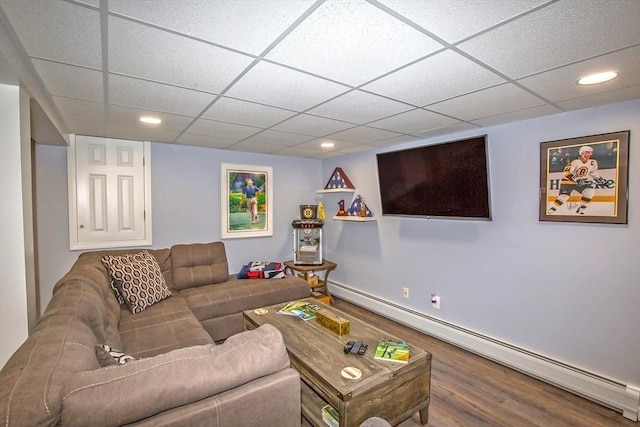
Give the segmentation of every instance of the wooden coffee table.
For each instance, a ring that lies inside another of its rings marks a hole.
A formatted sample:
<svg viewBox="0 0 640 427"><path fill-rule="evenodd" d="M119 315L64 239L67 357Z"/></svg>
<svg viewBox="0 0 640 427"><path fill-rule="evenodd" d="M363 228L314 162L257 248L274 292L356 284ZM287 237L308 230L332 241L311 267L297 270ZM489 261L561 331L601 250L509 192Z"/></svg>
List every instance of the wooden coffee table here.
<svg viewBox="0 0 640 427"><path fill-rule="evenodd" d="M296 317L276 313L285 303L266 307L268 314L260 315L253 310L243 312L245 329L253 329L268 322L281 331L293 367L300 373L302 381L301 403L303 416L314 426L322 427L326 425L322 419L321 408L328 403L339 412L339 427L358 426L369 417L378 416L395 425L412 416L415 412L419 411L422 425L428 423L428 407L430 399L431 353L410 344L410 358L407 364L377 360L373 358L379 338L401 339L356 319L352 318L333 307L322 304L311 298L306 300L350 320L350 334L340 337L312 320L305 321ZM361 340L369 346L364 356L344 354L343 348L348 340ZM355 380L343 378L341 369L349 366L362 370L362 377Z"/></svg>

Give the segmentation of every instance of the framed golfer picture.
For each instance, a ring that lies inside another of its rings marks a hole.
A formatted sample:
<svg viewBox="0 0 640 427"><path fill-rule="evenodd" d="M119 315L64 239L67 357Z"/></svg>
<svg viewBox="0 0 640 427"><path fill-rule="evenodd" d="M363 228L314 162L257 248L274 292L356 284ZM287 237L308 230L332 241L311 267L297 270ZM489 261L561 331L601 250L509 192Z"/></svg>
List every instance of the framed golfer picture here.
<svg viewBox="0 0 640 427"><path fill-rule="evenodd" d="M273 235L273 215L272 204L273 186L273 175L271 167L234 164L221 164L221 184L222 230L221 234L222 238L239 238L269 236Z"/></svg>
<svg viewBox="0 0 640 427"><path fill-rule="evenodd" d="M619 132L588 136L541 143L541 161L539 217L540 221L553 221L622 224L627 224L629 140L629 131Z"/></svg>

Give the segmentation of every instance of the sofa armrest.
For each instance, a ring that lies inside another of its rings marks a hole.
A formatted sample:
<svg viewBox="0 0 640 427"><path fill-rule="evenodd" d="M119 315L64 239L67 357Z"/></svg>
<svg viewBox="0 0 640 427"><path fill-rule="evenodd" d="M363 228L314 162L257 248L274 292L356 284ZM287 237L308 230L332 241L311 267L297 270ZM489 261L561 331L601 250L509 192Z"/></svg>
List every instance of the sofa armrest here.
<svg viewBox="0 0 640 427"><path fill-rule="evenodd" d="M259 328L234 335L221 345L196 346L177 350L150 358L137 360L121 366L114 366L78 373L66 384L62 407L62 425L98 425L107 424L120 425L135 422L166 410L189 404L248 383L253 380L278 372L289 367L289 360L280 332L274 327L267 324Z"/></svg>

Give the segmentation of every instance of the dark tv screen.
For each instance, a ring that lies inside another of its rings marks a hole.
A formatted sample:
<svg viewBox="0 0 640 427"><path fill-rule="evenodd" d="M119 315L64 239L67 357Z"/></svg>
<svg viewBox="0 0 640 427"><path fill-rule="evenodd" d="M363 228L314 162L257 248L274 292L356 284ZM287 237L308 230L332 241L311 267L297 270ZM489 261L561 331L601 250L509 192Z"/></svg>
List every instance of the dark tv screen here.
<svg viewBox="0 0 640 427"><path fill-rule="evenodd" d="M378 176L383 215L431 217L458 219L491 219L486 135L467 139L377 154Z"/></svg>

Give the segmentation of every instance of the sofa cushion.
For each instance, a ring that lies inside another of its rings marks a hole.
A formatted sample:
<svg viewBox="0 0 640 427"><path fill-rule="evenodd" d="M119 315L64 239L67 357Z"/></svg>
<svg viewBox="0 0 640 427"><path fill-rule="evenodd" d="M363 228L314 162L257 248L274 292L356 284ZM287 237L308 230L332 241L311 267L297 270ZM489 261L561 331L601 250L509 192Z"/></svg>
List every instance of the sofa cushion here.
<svg viewBox="0 0 640 427"><path fill-rule="evenodd" d="M134 422L156 414L168 408L173 408L195 402L288 368L290 361L280 333L275 327L267 324L251 331L243 332L230 338L222 345L196 346L177 350L154 357L131 362L119 367L109 367L72 375L66 385L63 403L62 425L74 426L100 425L107 419L115 426ZM93 403L102 402L101 406Z"/></svg>
<svg viewBox="0 0 640 427"><path fill-rule="evenodd" d="M139 313L156 303L172 295L167 286L158 263L155 258L144 250L138 254L134 254L129 261L119 260L114 260L118 257L106 256L103 259L108 266L112 277L112 281L132 313Z"/></svg>
<svg viewBox="0 0 640 427"><path fill-rule="evenodd" d="M58 425L60 421L64 386L76 373L95 370L100 368L94 349L97 341L90 327L73 315L59 313L40 320L34 331L7 362L0 372L0 417L2 425L34 426L39 425Z"/></svg>
<svg viewBox="0 0 640 427"><path fill-rule="evenodd" d="M224 243L220 242L214 242L205 244L193 244L175 245L171 247L171 259L173 279L173 289L178 290L194 287L219 283L227 281L229 277L228 265Z"/></svg>
<svg viewBox="0 0 640 427"><path fill-rule="evenodd" d="M153 356L183 347L213 343L212 339L191 311L183 298L179 296L172 296L138 314L133 314L126 310L122 311L120 323L120 333L123 346L118 349L136 358Z"/></svg>
<svg viewBox="0 0 640 427"><path fill-rule="evenodd" d="M142 251L130 253L119 255L106 255L102 257L102 261L107 269L109 274L110 284L112 290L120 305L125 305L125 300L118 286L118 282L123 279L124 273L124 265L136 260L140 260L144 255Z"/></svg>
<svg viewBox="0 0 640 427"><path fill-rule="evenodd" d="M297 299L305 298L310 295L310 288L307 282L299 278L288 275L284 278L275 280L260 279L254 280L241 280L234 277L223 283L181 290L179 294L185 298L194 314L200 321L237 313L247 310Z"/></svg>

